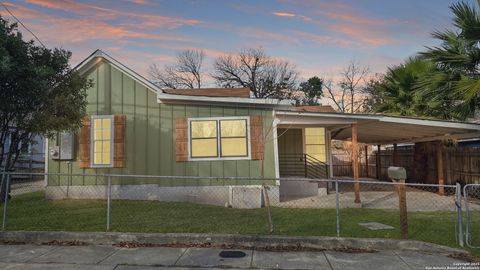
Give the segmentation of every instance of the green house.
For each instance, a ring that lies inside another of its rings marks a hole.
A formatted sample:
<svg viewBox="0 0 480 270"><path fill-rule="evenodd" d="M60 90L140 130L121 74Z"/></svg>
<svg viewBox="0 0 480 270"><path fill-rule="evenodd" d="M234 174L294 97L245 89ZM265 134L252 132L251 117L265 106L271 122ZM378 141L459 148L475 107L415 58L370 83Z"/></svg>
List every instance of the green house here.
<svg viewBox="0 0 480 270"><path fill-rule="evenodd" d="M297 179L325 179L333 177L330 143L332 139L352 141L353 146L352 157L358 159L358 142L375 145L441 139L441 136L478 137L480 125L372 115L358 115L334 113L329 106L294 107L290 100L262 99L250 98L249 89L161 89L132 70L98 49L77 66L77 70L94 82L88 93L87 115L84 120L84 127L75 134L58 134L57 139L47 141L46 173L47 198L104 198L109 187L113 199L123 199L185 201L250 208L263 206L267 196L273 205L281 205L284 201L326 194L328 187L325 182L306 181ZM354 178L358 180L358 165L354 161L351 166L357 166L357 172Z"/></svg>

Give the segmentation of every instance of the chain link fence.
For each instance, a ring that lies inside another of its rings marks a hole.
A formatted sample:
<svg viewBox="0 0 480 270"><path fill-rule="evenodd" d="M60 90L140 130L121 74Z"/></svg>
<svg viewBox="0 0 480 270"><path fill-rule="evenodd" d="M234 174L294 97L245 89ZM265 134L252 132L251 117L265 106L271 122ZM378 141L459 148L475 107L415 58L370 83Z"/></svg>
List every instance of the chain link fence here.
<svg viewBox="0 0 480 270"><path fill-rule="evenodd" d="M476 248L480 248L480 184L468 184L463 187L463 192L465 200L465 211L466 215L465 220L465 235L466 243L469 247Z"/></svg>
<svg viewBox="0 0 480 270"><path fill-rule="evenodd" d="M130 232L258 234L318 236L366 237L401 238L399 194L405 190L408 238L452 246L460 242L462 213L459 197L460 187L452 185L433 185L372 181L354 181L350 179L317 179L295 178L268 179L130 175L54 174L36 174L35 181L15 181L14 173L5 173L1 176L2 226L3 230L52 231L107 231ZM479 233L469 230L470 235L480 237ZM10 194L5 197L7 186Z"/></svg>

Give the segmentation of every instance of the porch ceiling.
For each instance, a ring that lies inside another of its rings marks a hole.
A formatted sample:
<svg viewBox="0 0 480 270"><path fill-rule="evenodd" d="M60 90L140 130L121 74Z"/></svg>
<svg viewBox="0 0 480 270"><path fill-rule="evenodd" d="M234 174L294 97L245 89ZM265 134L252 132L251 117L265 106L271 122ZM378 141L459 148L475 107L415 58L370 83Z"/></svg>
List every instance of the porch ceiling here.
<svg viewBox="0 0 480 270"><path fill-rule="evenodd" d="M276 115L279 127L288 128L315 126L322 126L331 131L332 139L347 140L351 138L351 124L356 123L358 127L358 141L363 143L376 144L406 143L447 139L463 139L480 138L480 124L444 121L377 115L330 113L308 113L285 111L277 111Z"/></svg>

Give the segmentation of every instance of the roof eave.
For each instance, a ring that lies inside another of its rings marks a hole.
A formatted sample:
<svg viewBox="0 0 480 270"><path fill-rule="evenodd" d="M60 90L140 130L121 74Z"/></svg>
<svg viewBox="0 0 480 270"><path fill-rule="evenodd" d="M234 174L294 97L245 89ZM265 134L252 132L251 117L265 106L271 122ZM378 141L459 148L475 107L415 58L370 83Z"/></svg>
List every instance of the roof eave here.
<svg viewBox="0 0 480 270"><path fill-rule="evenodd" d="M187 103L191 103L193 104L197 103L220 104L239 104L260 106L267 107L287 108L292 106L293 100L264 99L258 99L235 97L218 97L196 96L178 95L166 94L158 91L157 98L157 102L161 103L182 102L183 104Z"/></svg>

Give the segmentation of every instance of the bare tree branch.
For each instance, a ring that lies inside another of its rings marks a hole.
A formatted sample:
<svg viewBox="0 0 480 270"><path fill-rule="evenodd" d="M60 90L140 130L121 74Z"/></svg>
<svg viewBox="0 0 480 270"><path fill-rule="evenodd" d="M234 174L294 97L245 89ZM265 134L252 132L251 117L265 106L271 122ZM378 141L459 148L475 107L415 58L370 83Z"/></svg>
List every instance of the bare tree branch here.
<svg viewBox="0 0 480 270"><path fill-rule="evenodd" d="M149 75L158 86L162 88L202 88L202 76L203 72L202 67L205 56L204 52L200 50L185 50L177 55L176 62L174 65L168 66L161 68L156 64L152 64L149 68Z"/></svg>
<svg viewBox="0 0 480 270"><path fill-rule="evenodd" d="M294 65L287 61L282 61L274 59L266 54L263 49L252 49L247 49L235 54L218 57L214 64L214 72L212 76L218 84L224 87L235 87L237 86L250 88L254 97L259 98L286 98L290 97L295 88L298 74Z"/></svg>
<svg viewBox="0 0 480 270"><path fill-rule="evenodd" d="M328 93L327 98L333 101L338 111L352 113L358 113L363 109L364 101L363 92L364 86L367 82L368 75L371 73L369 67L361 66L358 62L352 61L340 72L341 78L338 84L338 88L334 89L333 90L332 83L325 87Z"/></svg>

